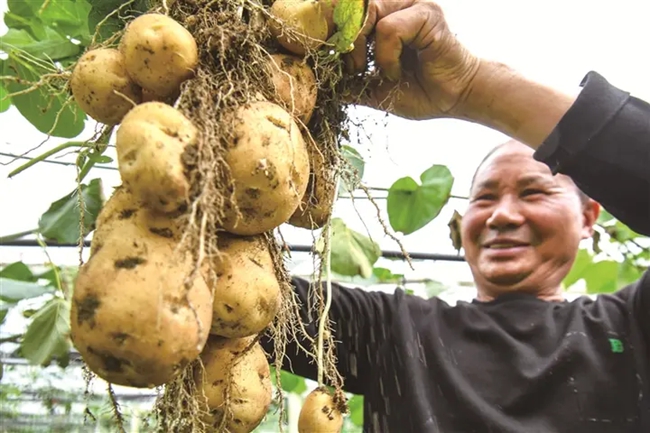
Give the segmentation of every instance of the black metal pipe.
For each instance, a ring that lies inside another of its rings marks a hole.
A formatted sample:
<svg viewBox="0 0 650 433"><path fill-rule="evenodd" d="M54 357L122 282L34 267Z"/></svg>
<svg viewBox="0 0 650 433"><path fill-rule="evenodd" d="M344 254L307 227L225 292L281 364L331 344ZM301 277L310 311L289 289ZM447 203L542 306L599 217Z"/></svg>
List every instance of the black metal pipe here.
<svg viewBox="0 0 650 433"><path fill-rule="evenodd" d="M409 257L414 260L435 261L464 262L465 260L464 256L458 255L443 254L416 252L409 252ZM39 247L39 245L35 240L23 239L19 239L6 242L0 243L1 247ZM382 250L382 257L392 259L405 259L404 255L401 251L393 250ZM308 253L312 251L312 246L308 245L288 245L289 251L298 252L304 252ZM80 246L77 244L50 242L44 242L47 246L54 247L63 247L67 248ZM90 247L92 241L88 240L84 240L84 247Z"/></svg>

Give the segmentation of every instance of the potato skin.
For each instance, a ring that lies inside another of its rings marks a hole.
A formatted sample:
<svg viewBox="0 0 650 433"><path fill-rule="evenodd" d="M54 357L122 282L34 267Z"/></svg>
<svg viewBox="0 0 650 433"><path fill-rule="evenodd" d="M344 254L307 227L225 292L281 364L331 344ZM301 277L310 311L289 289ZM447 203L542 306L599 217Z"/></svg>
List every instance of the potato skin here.
<svg viewBox="0 0 650 433"><path fill-rule="evenodd" d="M144 205L159 213L172 213L185 207L189 200L190 185L185 175L184 157L194 150L198 139L198 131L191 121L174 108L161 102L148 102L137 106L126 115L116 134L116 147L120 174L124 183Z"/></svg>
<svg viewBox="0 0 650 433"><path fill-rule="evenodd" d="M213 317L211 332L216 335L231 338L246 337L261 332L272 322L280 306L281 298L280 286L276 276L272 257L263 236L239 237L221 233L218 240L218 247L222 256L214 259L214 263L217 274L217 281L215 289Z"/></svg>
<svg viewBox="0 0 650 433"><path fill-rule="evenodd" d="M280 105L293 115L302 121L305 125L309 123L316 105L318 93L316 78L311 68L300 58L296 56L283 54L272 54L269 63L269 67L271 71L272 81Z"/></svg>
<svg viewBox="0 0 650 433"><path fill-rule="evenodd" d="M233 234L249 236L263 233L277 227L286 222L298 206L307 187L309 175L309 161L307 148L298 126L289 113L278 105L267 101L258 101L241 107L237 110L234 121L234 137L226 152L225 159L230 168L235 187L235 201L242 215L238 218L235 208L229 205L224 211L226 215L222 228Z"/></svg>
<svg viewBox="0 0 650 433"><path fill-rule="evenodd" d="M230 403L229 408L231 414L226 423L226 429L231 433L247 433L253 431L261 422L268 411L272 400L272 390L269 365L264 351L258 342L233 364L235 357L249 346L254 338L228 339L211 336L208 341L201 356L204 368L195 368L195 382L197 386L197 399L205 405L210 415L205 420L206 424L214 426L216 430L223 418L225 394L229 377L232 377L229 399Z"/></svg>
<svg viewBox="0 0 650 433"><path fill-rule="evenodd" d="M311 140L309 147L310 164L311 170L309 183L300 205L289 219L288 223L294 226L314 230L322 227L326 224L332 213L336 194L336 174L332 164L326 160L326 155L318 150L317 144Z"/></svg>
<svg viewBox="0 0 650 433"><path fill-rule="evenodd" d="M82 55L75 66L70 79L70 87L75 100L84 112L96 121L109 125L119 124L123 117L137 104L142 101L142 90L129 76L125 67L124 57L118 50L110 48L100 48L87 51Z"/></svg>
<svg viewBox="0 0 650 433"><path fill-rule="evenodd" d="M343 417L327 388L316 388L306 397L299 415L298 426L299 433L337 433L341 431L343 426Z"/></svg>
<svg viewBox="0 0 650 433"><path fill-rule="evenodd" d="M198 64L198 48L196 42L191 33L175 20L165 15L156 13L147 13L136 18L128 25L120 42L119 49L124 56L126 68L132 79L143 88L163 99L170 96L178 91L182 82L192 77Z"/></svg>
<svg viewBox="0 0 650 433"><path fill-rule="evenodd" d="M128 191L119 188L113 197L112 213L103 218L93 239L100 238L88 262L83 265L75 283L71 311L71 339L90 369L103 379L114 384L139 388L149 388L162 385L170 381L190 362L198 357L207 340L212 316L212 295L200 273L187 288L183 281L192 269L193 261L190 256L176 253L177 237L174 233L174 222L155 216L134 201L128 203Z"/></svg>
<svg viewBox="0 0 650 433"><path fill-rule="evenodd" d="M308 51L318 49L326 40L329 34L329 28L327 18L328 10L324 10L321 2L317 0L275 0L269 11L280 23L273 19L268 21L270 31L280 45L292 53L303 57ZM298 33L295 37L290 37L288 33L284 31L283 27L289 28Z"/></svg>

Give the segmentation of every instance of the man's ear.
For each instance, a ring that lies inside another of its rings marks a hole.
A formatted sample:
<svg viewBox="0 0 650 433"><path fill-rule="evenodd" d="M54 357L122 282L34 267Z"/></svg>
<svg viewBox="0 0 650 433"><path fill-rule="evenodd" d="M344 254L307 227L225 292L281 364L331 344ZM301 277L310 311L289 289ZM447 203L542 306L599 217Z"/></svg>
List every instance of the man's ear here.
<svg viewBox="0 0 650 433"><path fill-rule="evenodd" d="M601 207L599 203L592 199L588 199L583 205L582 215L583 217L583 221L582 238L587 239L593 236L594 230L594 226L598 218L600 213Z"/></svg>

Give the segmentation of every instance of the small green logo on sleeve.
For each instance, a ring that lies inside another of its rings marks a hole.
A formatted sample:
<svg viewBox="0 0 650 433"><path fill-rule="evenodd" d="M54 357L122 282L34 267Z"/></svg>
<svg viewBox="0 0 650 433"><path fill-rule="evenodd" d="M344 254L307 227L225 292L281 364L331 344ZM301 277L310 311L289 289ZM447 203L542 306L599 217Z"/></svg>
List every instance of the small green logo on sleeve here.
<svg viewBox="0 0 650 433"><path fill-rule="evenodd" d="M611 338L609 340L611 347L612 352L615 353L621 353L624 351L624 347L622 342L619 339Z"/></svg>

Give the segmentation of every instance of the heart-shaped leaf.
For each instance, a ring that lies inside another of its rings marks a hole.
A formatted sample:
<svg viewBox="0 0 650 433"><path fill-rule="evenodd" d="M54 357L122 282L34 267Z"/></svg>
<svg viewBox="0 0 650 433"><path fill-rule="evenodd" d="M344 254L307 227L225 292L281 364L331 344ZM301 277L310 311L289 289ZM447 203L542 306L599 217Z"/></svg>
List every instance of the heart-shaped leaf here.
<svg viewBox="0 0 650 433"><path fill-rule="evenodd" d="M9 279L0 277L0 300L11 303L15 303L21 300L40 296L47 293L51 293L54 291L54 287L40 285L36 283Z"/></svg>
<svg viewBox="0 0 650 433"><path fill-rule="evenodd" d="M434 165L421 174L421 186L412 177L405 177L397 180L389 189L387 200L387 207L390 225L396 231L408 235L424 227L438 215L449 199L454 180L448 168L442 165Z"/></svg>
<svg viewBox="0 0 650 433"><path fill-rule="evenodd" d="M46 303L37 313L32 316L32 321L28 327L21 344L20 351L23 357L30 361L34 365L48 365L54 357L59 359L59 363L67 363L69 352L71 345L69 337L70 327L69 319L70 313L70 306L69 302L61 298L54 298Z"/></svg>

